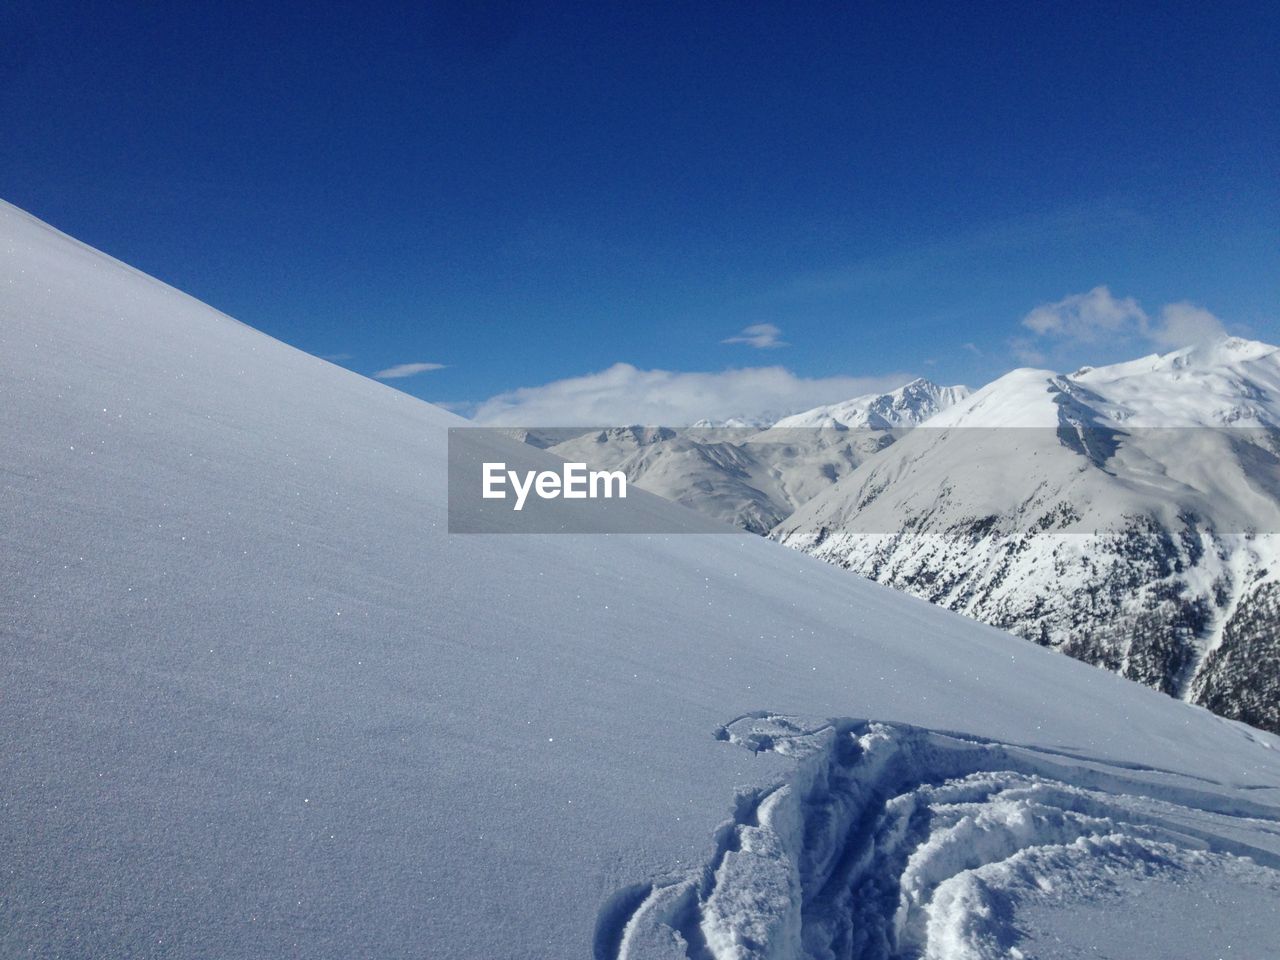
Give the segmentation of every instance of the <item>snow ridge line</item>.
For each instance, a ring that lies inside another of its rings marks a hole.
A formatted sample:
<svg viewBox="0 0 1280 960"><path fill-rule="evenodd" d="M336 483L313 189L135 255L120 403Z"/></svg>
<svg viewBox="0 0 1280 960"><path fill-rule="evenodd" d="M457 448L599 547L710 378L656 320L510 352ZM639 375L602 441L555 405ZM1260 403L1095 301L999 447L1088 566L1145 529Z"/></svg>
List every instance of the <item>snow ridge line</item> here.
<svg viewBox="0 0 1280 960"><path fill-rule="evenodd" d="M733 817L716 832L714 851L699 872L670 882L627 888L600 912L595 941L595 960L832 960L907 957L1006 958L1019 936L1006 908L1019 889L1104 885L1127 869L1150 875L1216 857L1245 861L1251 869L1280 870L1280 809L1174 783L1162 772L1105 763L907 725L855 720L808 723L798 718L761 712L737 718L716 731L716 738L757 752L768 750L797 759L795 771L782 783L739 797ZM1274 850L1241 843L1229 826L1243 817L1278 837ZM1138 771L1160 779L1137 779Z"/></svg>

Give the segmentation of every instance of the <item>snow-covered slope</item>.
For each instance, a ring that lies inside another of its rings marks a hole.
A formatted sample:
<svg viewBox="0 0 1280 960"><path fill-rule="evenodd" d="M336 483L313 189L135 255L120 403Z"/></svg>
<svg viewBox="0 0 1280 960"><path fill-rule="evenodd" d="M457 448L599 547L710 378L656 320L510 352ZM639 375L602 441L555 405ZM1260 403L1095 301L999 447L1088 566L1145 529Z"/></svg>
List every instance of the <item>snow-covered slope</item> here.
<svg viewBox="0 0 1280 960"><path fill-rule="evenodd" d="M1275 533L1280 530L1280 351L1264 343L1227 339L1197 347L1063 376L1042 370L1016 370L941 413L783 522L773 534L783 542L1163 690L1269 729L1280 730L1280 645L1275 639L1280 570Z"/></svg>
<svg viewBox="0 0 1280 960"><path fill-rule="evenodd" d="M446 535L446 432L459 418L287 347L0 204L0 443L6 455L0 474L0 792L0 956L243 958L707 958L1063 955L1055 936L1085 948L1097 910L1118 904L1128 922L1109 942L1115 957L1175 936L1195 954L1265 955L1280 933L1273 906L1280 872L1280 754L1276 740L753 537ZM680 519L681 508L638 493L628 506ZM511 440L512 461L549 455Z"/></svg>
<svg viewBox="0 0 1280 960"><path fill-rule="evenodd" d="M550 447L565 460L585 462L599 469L622 469L636 486L753 533L763 534L873 454L892 443L902 429L912 427L967 395L965 387L940 387L926 380L918 379L888 394L869 395L784 418L762 431L741 420L715 424L706 420L685 429L632 427L597 429Z"/></svg>

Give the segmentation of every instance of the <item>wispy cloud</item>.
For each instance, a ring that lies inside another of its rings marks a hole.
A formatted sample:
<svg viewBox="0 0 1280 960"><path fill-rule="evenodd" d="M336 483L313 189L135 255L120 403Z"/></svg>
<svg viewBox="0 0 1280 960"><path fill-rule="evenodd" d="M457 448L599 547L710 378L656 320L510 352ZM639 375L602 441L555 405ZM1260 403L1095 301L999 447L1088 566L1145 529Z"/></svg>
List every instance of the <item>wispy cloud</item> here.
<svg viewBox="0 0 1280 960"><path fill-rule="evenodd" d="M1132 297L1115 298L1107 286L1098 286L1086 292L1070 295L1058 301L1037 306L1023 318L1022 325L1039 337L1062 342L1089 344L1121 337L1136 337L1166 349L1192 345L1225 335L1226 331L1222 321L1204 308L1185 302L1167 304L1153 317ZM1039 354L1031 342L1024 339L1011 341L1015 353Z"/></svg>
<svg viewBox="0 0 1280 960"><path fill-rule="evenodd" d="M643 370L626 363L617 363L602 371L502 393L478 404L473 417L479 422L492 425L523 426L567 426L636 424L684 426L703 418L722 419L738 416L783 415L869 393L885 392L913 379L905 373L874 377L803 378L780 366L735 369L718 372L678 372L662 370Z"/></svg>
<svg viewBox="0 0 1280 960"><path fill-rule="evenodd" d="M782 331L776 325L768 323L761 323L747 326L737 335L721 340L725 344L745 344L758 349L778 348L789 345L780 339Z"/></svg>
<svg viewBox="0 0 1280 960"><path fill-rule="evenodd" d="M446 368L444 364L428 362L411 362L395 365L377 372L373 376L378 379L398 379L413 376L425 372L438 370Z"/></svg>

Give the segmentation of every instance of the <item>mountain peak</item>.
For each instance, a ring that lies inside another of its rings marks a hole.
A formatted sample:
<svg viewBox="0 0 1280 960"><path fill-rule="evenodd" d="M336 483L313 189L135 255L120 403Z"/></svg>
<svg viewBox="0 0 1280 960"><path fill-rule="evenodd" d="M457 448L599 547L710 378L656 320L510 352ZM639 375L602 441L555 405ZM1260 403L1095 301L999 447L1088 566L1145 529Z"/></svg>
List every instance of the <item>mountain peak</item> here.
<svg viewBox="0 0 1280 960"><path fill-rule="evenodd" d="M1084 405L1099 421L1126 428L1152 428L1229 425L1239 427L1280 425L1280 347L1236 337L1222 337L1205 343L1104 366L1083 366L1066 375L1046 369L1020 368L1004 374L932 422L939 426L1009 427L1052 426L1057 422L1061 395L1068 392L1075 404Z"/></svg>
<svg viewBox="0 0 1280 960"><path fill-rule="evenodd" d="M1181 368L1192 367L1206 368L1258 360L1276 353L1280 348L1263 342L1234 336L1225 336L1186 347L1161 356L1160 360L1168 365Z"/></svg>
<svg viewBox="0 0 1280 960"><path fill-rule="evenodd" d="M867 394L838 403L821 406L778 420L774 428L843 428L884 430L917 425L969 395L969 389L963 385L941 386L925 378L917 378L896 389L882 394Z"/></svg>

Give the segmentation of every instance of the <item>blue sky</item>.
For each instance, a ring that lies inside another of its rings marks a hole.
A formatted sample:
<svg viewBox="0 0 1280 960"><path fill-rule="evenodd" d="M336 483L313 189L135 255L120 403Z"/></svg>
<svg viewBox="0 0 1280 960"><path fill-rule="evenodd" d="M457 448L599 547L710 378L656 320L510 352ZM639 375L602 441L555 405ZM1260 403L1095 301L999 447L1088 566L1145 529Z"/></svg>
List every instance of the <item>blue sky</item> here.
<svg viewBox="0 0 1280 960"><path fill-rule="evenodd" d="M1166 346L1163 305L1186 301L1210 310L1229 331L1277 341L1280 297L1280 18L1274 4L751 4L105 4L39 0L0 12L0 180L6 200L277 337L367 374L411 362L444 366L388 382L427 399L473 406L513 390L611 371L615 392L672 387L614 366L705 375L691 396L704 403L726 369L781 365L802 385L769 400L879 385L911 373L977 385L1028 359L1059 368L1123 358ZM1035 308L1064 301L1061 323L1023 324ZM725 403L751 403L752 381L738 378ZM739 331L760 324L778 328L772 346Z"/></svg>

